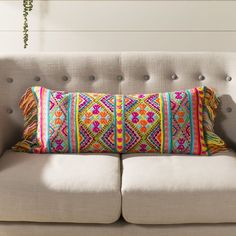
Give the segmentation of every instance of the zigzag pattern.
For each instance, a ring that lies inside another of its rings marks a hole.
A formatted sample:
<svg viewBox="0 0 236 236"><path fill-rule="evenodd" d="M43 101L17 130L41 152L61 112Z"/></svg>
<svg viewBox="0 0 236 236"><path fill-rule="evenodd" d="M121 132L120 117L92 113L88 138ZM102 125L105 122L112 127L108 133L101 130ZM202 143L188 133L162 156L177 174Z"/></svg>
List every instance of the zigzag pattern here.
<svg viewBox="0 0 236 236"><path fill-rule="evenodd" d="M67 153L90 152L107 152L128 153L145 152L168 153L202 155L210 155L219 151L226 149L224 142L214 133L213 126L215 115L215 111L218 104L215 94L211 89L204 87L196 88L188 90L165 93L130 95L118 95L87 93L72 93L51 90L40 87L31 87L22 98L20 104L26 120L23 140L14 146L12 150L40 153Z"/></svg>

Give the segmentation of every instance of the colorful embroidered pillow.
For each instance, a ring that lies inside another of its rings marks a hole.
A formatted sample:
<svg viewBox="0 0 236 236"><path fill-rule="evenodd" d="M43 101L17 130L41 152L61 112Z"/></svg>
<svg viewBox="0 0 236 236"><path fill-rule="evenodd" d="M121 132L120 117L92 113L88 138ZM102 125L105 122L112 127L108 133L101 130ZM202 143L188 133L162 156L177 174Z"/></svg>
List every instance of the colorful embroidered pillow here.
<svg viewBox="0 0 236 236"><path fill-rule="evenodd" d="M218 102L214 93L211 89L204 87L196 88L189 90L166 93L131 95L117 95L86 93L71 93L51 90L40 87L33 87L28 89L20 102L20 107L23 111L25 119L25 127L22 140L13 147L13 150L40 153L54 153L105 152L131 153L136 152L177 153L200 155L208 155L225 149L225 143L214 133L213 126L214 118Z"/></svg>

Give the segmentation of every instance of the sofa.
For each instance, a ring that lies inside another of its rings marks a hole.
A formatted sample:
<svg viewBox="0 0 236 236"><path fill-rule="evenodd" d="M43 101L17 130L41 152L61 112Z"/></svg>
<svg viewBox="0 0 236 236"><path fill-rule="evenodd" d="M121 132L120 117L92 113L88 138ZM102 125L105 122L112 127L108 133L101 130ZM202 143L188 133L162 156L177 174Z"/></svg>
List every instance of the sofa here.
<svg viewBox="0 0 236 236"><path fill-rule="evenodd" d="M0 54L0 61L0 178L0 236L79 236L129 236L133 235L140 236L236 236L236 124L236 53L182 52L132 52L92 53L75 53ZM76 154L37 154L13 152L10 147L20 139L23 128L23 117L18 105L19 100L27 88L36 85L59 90L121 94L147 93L172 91L206 85L215 89L220 97L220 104L215 125L216 133L225 140L230 150L210 156L170 155L148 154L98 154L94 153Z"/></svg>

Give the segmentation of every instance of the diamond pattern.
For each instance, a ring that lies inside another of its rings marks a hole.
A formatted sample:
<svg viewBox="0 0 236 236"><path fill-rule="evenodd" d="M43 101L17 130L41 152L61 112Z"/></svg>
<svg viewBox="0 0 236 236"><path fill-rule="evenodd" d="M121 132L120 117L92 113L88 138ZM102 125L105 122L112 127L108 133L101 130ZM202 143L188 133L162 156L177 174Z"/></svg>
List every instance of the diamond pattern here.
<svg viewBox="0 0 236 236"><path fill-rule="evenodd" d="M128 143L128 145L126 140L126 152L154 152L159 150L160 142L157 137L160 136L158 132L160 132L160 122L159 103L158 105L159 98L157 94L146 95L140 94L142 95L129 96L125 97L125 118L126 130L127 136L131 136L132 142Z"/></svg>
<svg viewBox="0 0 236 236"><path fill-rule="evenodd" d="M53 150L51 151L56 152L67 152L68 150L68 133L67 118L68 100L68 96L66 96L61 92L54 92L50 94L50 101L49 118L50 122L49 127L49 134L50 134L49 138L50 146L51 146Z"/></svg>
<svg viewBox="0 0 236 236"><path fill-rule="evenodd" d="M81 152L93 152L98 149L101 152L113 152L115 147L115 136L114 113L115 105L114 100L114 96L101 94L81 94L83 106L83 110L82 110L79 118L80 128L80 132L83 137L88 136L92 139L88 146L81 146Z"/></svg>
<svg viewBox="0 0 236 236"><path fill-rule="evenodd" d="M189 103L188 96L186 92L182 91L183 92L176 92L171 94L172 116L172 120L173 140L174 140L173 145L173 152L176 153L189 153L190 151L191 138L190 125L190 118Z"/></svg>

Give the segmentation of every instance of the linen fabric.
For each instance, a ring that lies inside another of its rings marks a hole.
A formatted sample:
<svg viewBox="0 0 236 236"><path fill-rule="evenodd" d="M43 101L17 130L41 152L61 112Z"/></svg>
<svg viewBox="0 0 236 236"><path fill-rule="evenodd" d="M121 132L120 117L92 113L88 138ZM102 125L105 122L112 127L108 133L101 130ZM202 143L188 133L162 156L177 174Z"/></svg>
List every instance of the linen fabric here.
<svg viewBox="0 0 236 236"><path fill-rule="evenodd" d="M137 152L148 153L180 153L198 155L210 155L219 151L225 150L225 144L214 132L213 126L218 102L214 91L206 87L202 87L186 90L173 92L149 94L127 95L118 95L87 93L72 93L61 91L50 90L42 87L33 87L28 89L20 101L20 105L26 120L23 140L14 146L12 150L40 153L58 153L101 152L133 153Z"/></svg>
<svg viewBox="0 0 236 236"><path fill-rule="evenodd" d="M122 155L123 174L122 175L122 214L127 222L137 224L177 224L200 223L215 223L236 222L236 159L235 153L230 151L227 151L218 153L214 156L207 157L201 156L197 158L194 156L164 154L165 156L158 154L143 154L139 153Z"/></svg>
<svg viewBox="0 0 236 236"><path fill-rule="evenodd" d="M1 187L0 192L0 217L1 221L10 221L45 222L98 223L107 224L112 223L120 218L121 210L121 197L120 190L121 186L120 179L120 159L118 154L41 154L39 159L34 153L18 153L11 151L6 151L0 159L1 172L0 170L0 183Z"/></svg>

